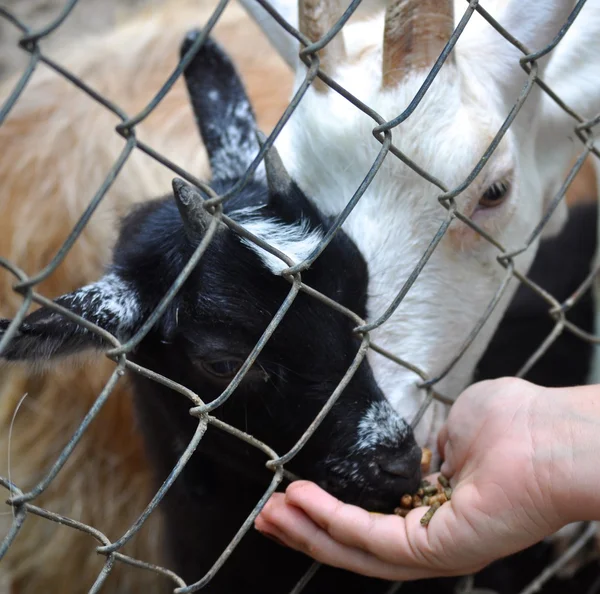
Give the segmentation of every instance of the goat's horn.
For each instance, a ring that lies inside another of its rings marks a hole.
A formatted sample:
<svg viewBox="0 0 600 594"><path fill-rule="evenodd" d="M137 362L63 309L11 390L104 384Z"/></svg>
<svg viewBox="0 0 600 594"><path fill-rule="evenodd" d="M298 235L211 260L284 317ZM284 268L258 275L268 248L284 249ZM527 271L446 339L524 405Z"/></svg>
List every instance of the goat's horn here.
<svg viewBox="0 0 600 594"><path fill-rule="evenodd" d="M266 153L264 159L268 187L270 195L279 194L284 194L289 188L292 182L292 179L287 170L275 146L272 146ZM266 138L260 130L257 134L260 146L264 145Z"/></svg>
<svg viewBox="0 0 600 594"><path fill-rule="evenodd" d="M177 206L183 222L186 233L192 239L197 239L203 236L212 219L211 215L204 209L202 196L196 188L179 178L174 178L172 184L175 200Z"/></svg>
<svg viewBox="0 0 600 594"><path fill-rule="evenodd" d="M318 41L329 31L341 14L336 14L337 0L299 0L299 30L313 43ZM342 31L339 31L335 36L319 53L321 71L330 75L335 66L345 62L347 56ZM316 77L312 83L316 90L323 93L328 90L328 86Z"/></svg>
<svg viewBox="0 0 600 594"><path fill-rule="evenodd" d="M427 69L433 65L451 36L454 27L453 0L389 0L386 8L383 49L383 88L397 86L408 71Z"/></svg>

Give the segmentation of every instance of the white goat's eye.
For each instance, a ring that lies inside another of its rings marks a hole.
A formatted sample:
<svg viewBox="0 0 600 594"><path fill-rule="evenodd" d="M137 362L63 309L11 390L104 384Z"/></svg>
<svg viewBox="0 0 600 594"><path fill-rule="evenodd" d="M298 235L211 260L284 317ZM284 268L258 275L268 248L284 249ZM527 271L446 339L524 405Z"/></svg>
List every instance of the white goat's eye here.
<svg viewBox="0 0 600 594"><path fill-rule="evenodd" d="M206 361L202 361L201 365L205 372L219 379L229 379L234 377L241 367L243 363L243 361L239 359L220 359L222 360Z"/></svg>
<svg viewBox="0 0 600 594"><path fill-rule="evenodd" d="M493 184L484 192L479 201L479 206L488 208L497 206L502 203L509 194L510 186L509 182L505 181L498 181Z"/></svg>

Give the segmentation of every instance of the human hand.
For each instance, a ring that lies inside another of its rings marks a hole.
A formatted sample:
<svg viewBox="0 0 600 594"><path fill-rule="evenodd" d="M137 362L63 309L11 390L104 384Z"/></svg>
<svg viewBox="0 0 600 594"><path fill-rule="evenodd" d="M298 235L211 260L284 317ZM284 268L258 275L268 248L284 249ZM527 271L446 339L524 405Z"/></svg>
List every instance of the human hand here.
<svg viewBox="0 0 600 594"><path fill-rule="evenodd" d="M535 543L576 518L568 515L564 486L574 481L572 425L567 391L545 389L521 380L505 378L476 384L467 389L457 400L439 436L439 448L444 461L441 472L450 477L454 489L451 500L438 510L427 528L421 527L420 520L427 508L416 508L406 518L370 513L360 508L342 503L312 483L300 481L289 486L285 494L274 494L256 521L256 529L324 563L371 576L392 580L411 580L436 576L468 574L477 571L494 560L515 552Z"/></svg>

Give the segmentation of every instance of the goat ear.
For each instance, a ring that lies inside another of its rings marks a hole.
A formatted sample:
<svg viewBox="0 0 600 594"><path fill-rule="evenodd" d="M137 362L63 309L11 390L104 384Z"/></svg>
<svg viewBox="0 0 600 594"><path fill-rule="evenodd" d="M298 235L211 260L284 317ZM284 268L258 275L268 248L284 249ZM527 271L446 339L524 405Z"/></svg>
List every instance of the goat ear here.
<svg viewBox="0 0 600 594"><path fill-rule="evenodd" d="M185 79L192 106L201 135L208 154L214 180L235 180L242 176L257 154L259 149L256 137L256 123L254 114L240 78L228 56L213 40L207 38L184 72ZM185 55L199 35L199 31L191 31L187 36L181 47L181 54Z"/></svg>
<svg viewBox="0 0 600 594"><path fill-rule="evenodd" d="M101 349L108 346L100 336L48 307L42 307L26 317L13 337L0 355L0 359L11 361L43 361L92 349ZM60 297L55 302L120 338L126 337L133 332L141 317L140 307L136 293L130 286L114 274L109 274L97 282ZM5 334L11 320L0 320L0 339Z"/></svg>
<svg viewBox="0 0 600 594"><path fill-rule="evenodd" d="M567 20L574 7L575 1L555 0L538 0L535 5L535 10L529 5L521 0L510 0L505 5L500 21L503 26L517 39L533 52L541 50L553 40Z"/></svg>
<svg viewBox="0 0 600 594"><path fill-rule="evenodd" d="M300 48L298 40L291 35L255 0L240 0L240 3L257 24L264 33L274 48L288 65L295 70L298 64L298 57ZM285 20L296 29L298 28L298 4L297 0L272 0L270 3Z"/></svg>
<svg viewBox="0 0 600 594"><path fill-rule="evenodd" d="M557 0L540 0L533 5L522 0L511 0L493 6L485 6L496 20L514 37L532 52L540 51L551 42L565 23L574 5L573 1ZM523 54L506 39L486 25L480 31L477 41L482 49L482 57L486 57L482 64L487 71L491 73L504 92L509 103L513 103L525 83L526 75L519 62ZM548 60L547 56L538 61L538 75L543 77L543 72ZM530 96L527 103L532 103Z"/></svg>

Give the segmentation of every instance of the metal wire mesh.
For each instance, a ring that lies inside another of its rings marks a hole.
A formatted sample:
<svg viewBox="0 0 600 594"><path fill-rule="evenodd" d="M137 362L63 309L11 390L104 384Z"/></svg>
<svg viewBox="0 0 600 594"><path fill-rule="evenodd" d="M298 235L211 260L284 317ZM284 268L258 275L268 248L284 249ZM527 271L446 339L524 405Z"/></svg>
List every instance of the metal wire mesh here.
<svg viewBox="0 0 600 594"><path fill-rule="evenodd" d="M96 553L105 557L104 566L89 592L99 592L116 563L129 564L171 579L175 593L195 592L207 584L224 564L286 474L285 465L300 451L335 403L370 349L417 373L427 394L413 422L415 426L434 399L447 400L436 392L436 384L445 377L475 339L514 277L544 299L555 328L518 372L519 377L527 373L563 332L569 332L590 343L599 344L600 339L574 325L565 316L592 284L600 265L593 269L581 287L562 303L514 268L514 259L536 240L589 155L600 157L592 132L600 122L600 115L588 120L572 110L538 76L538 60L553 50L575 19L586 1L580 0L556 38L545 49L532 53L494 20L476 0L470 1L450 40L409 106L389 122L319 69L319 51L338 33L360 4L360 0L353 0L341 18L321 40L314 44L284 20L266 0L256 0L291 35L301 42L300 56L307 67L307 75L246 174L225 195L217 195L210 187L136 137L136 126L146 119L164 98L212 30L229 2L221 0L198 38L153 99L138 114L130 115L44 53L39 43L55 32L69 16L79 0L69 0L57 18L37 31L30 28L6 8L0 8L0 17L21 31L20 47L29 54L29 63L0 110L0 126L9 115L39 65L44 63L121 120L114 130L126 140L124 148L67 239L46 267L30 277L7 259L0 257L0 265L15 276L14 290L23 297L22 305L0 343L0 352L11 340L33 302L43 305L95 332L113 346L105 355L117 363L106 385L49 472L27 493L2 476L0 482L10 493L8 504L15 510L12 526L0 547L0 559L7 551L31 514L88 534L99 542ZM123 345L111 334L49 300L36 291L36 286L53 274L68 254L131 154L138 149L206 192L205 208L214 216L205 236L184 269L138 332ZM382 146L365 178L314 252L300 264L294 264L288 257L222 213L222 204L243 189L316 77L373 120L373 133ZM133 362L127 357L156 323L205 252L220 221L239 234L285 262L288 267L282 275L290 282L289 294L234 379L217 399L207 404L190 389ZM139 518L122 537L113 542L96 528L37 506L35 502L55 478L127 369L161 383L190 401L190 413L198 420L195 433L180 459ZM335 235L367 189L389 152L439 189L439 204L448 214L398 295L378 318L368 322L303 282L302 273L315 261ZM491 143L468 177L455 188L448 188L393 145L391 130L409 118L420 103L474 12L478 13L522 54L520 62L528 81ZM276 452L258 439L217 419L211 413L229 399L301 291L352 319L362 340L353 362L323 408L295 445L287 453ZM273 476L271 484L211 569L196 584L187 584L169 568L153 565L120 552L123 546L134 536L165 495L198 446L209 424L265 452ZM515 119L530 92L537 84L573 119L573 131L581 143L581 152L540 223L519 249L510 252L456 207L455 198L472 183ZM498 249L498 261L506 270L504 280L467 339L443 371L433 378L410 362L398 358L371 341L370 332L384 324L401 303L455 218L461 220ZM591 525L564 555L522 593L538 591L595 533ZM292 591L300 593L318 569L316 563ZM472 580L463 591L474 591ZM390 593L399 590L399 583L390 589Z"/></svg>

